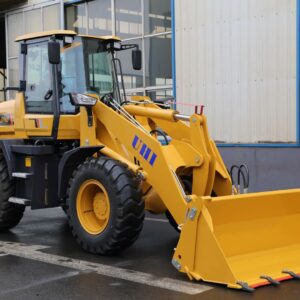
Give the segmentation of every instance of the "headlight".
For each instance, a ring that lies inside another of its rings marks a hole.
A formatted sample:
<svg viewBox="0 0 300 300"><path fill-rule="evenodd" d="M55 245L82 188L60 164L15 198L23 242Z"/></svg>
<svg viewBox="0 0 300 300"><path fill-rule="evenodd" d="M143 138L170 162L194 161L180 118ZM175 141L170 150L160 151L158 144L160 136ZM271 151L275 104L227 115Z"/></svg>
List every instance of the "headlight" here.
<svg viewBox="0 0 300 300"><path fill-rule="evenodd" d="M110 42L107 46L107 50L117 51L121 50L122 47L121 42L117 42L119 41L115 42Z"/></svg>
<svg viewBox="0 0 300 300"><path fill-rule="evenodd" d="M96 103L98 99L94 97L85 95L83 94L75 93L71 93L70 96L71 101L73 105L78 106L94 106Z"/></svg>
<svg viewBox="0 0 300 300"><path fill-rule="evenodd" d="M114 42L114 49L116 50L120 50L121 48L121 43L119 42Z"/></svg>

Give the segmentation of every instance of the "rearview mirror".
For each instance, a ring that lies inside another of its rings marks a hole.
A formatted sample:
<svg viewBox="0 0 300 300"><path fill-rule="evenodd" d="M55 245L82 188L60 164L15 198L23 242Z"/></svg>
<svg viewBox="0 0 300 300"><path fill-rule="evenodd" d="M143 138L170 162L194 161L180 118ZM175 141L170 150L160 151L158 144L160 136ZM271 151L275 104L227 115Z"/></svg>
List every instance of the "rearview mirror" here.
<svg viewBox="0 0 300 300"><path fill-rule="evenodd" d="M134 70L141 70L142 62L142 55L141 50L137 49L133 50L132 51L132 65Z"/></svg>
<svg viewBox="0 0 300 300"><path fill-rule="evenodd" d="M60 43L55 41L49 41L48 44L48 55L49 63L52 64L59 64L60 62Z"/></svg>

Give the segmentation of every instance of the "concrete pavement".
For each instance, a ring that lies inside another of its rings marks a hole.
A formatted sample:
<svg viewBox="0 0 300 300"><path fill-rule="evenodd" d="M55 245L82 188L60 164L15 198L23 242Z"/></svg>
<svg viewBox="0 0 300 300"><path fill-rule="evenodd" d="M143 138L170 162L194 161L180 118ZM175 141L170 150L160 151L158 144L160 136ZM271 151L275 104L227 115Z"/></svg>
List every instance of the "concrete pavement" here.
<svg viewBox="0 0 300 300"><path fill-rule="evenodd" d="M101 257L84 252L75 242L69 230L66 217L60 208L53 209L32 211L27 209L24 217L20 224L8 233L0 234L0 299L105 299L154 299L198 299L202 300L215 299L252 299L256 300L269 299L300 299L300 281L292 281L284 282L278 288L270 286L258 289L253 294L232 290L216 285L190 282L184 274L178 273L170 263L174 247L176 246L178 235L165 219L148 215L145 221L144 228L138 241L129 249L114 257Z"/></svg>

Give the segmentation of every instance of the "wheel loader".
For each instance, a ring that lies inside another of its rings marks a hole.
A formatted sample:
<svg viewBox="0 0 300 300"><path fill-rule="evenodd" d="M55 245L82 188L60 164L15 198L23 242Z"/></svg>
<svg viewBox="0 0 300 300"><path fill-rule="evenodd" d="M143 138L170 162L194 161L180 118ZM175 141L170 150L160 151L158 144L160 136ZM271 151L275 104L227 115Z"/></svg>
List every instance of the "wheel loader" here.
<svg viewBox="0 0 300 300"><path fill-rule="evenodd" d="M17 38L20 48L20 80L17 87L8 87L7 90L15 90L15 99L0 103L0 231L8 230L19 224L26 206L36 209L61 207L65 210L73 236L83 249L94 254L109 255L122 251L134 243L142 229L145 209L154 214L167 214L171 222L180 232L178 244L174 250L172 264L179 271L186 274L190 279L222 284L232 288L252 291L257 287L265 285L277 285L283 280L300 278L300 235L298 229L300 218L300 189L246 194L237 194L233 188L231 178L216 146L209 136L206 119L202 112L188 116L143 96L126 97L118 52L131 50L133 69L141 69L141 52L136 45L122 43L118 37L77 35L74 31L56 30L25 35Z"/></svg>

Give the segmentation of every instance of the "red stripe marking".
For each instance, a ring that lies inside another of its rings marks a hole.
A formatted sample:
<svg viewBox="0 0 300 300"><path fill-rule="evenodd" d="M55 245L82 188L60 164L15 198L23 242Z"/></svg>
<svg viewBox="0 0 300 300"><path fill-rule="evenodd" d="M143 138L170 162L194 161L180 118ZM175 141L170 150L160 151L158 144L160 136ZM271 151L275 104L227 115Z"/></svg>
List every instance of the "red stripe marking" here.
<svg viewBox="0 0 300 300"><path fill-rule="evenodd" d="M263 282L251 285L250 286L251 288L255 288L268 285L272 284L268 281L265 281ZM294 277L288 275L283 277L277 278L274 279L278 281L279 281L279 282L291 279ZM296 274L299 275L300 275L300 274Z"/></svg>
<svg viewBox="0 0 300 300"><path fill-rule="evenodd" d="M263 286L270 285L270 282L266 281L267 282L263 282L256 284L250 285L251 288L257 288Z"/></svg>

